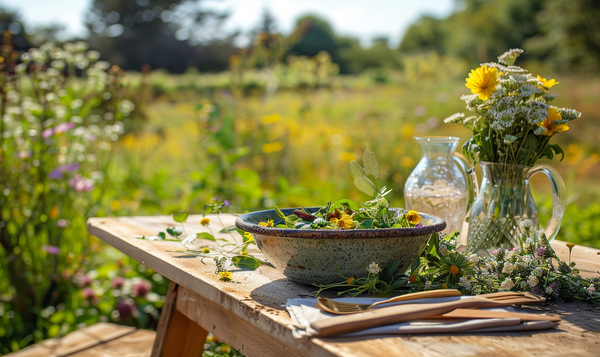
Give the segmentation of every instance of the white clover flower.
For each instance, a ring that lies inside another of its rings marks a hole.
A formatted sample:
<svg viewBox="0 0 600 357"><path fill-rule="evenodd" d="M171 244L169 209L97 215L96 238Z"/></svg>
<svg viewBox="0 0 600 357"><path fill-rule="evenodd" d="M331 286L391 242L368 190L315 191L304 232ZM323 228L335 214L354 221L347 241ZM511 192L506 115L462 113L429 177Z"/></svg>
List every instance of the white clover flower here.
<svg viewBox="0 0 600 357"><path fill-rule="evenodd" d="M498 59L499 62L510 66L513 65L517 57L524 52L522 49L514 48L516 49L511 49L508 51L499 56Z"/></svg>
<svg viewBox="0 0 600 357"><path fill-rule="evenodd" d="M551 295L554 291L551 286L548 286L545 290L546 294Z"/></svg>
<svg viewBox="0 0 600 357"><path fill-rule="evenodd" d="M502 273L507 274L511 274L513 271L515 267L516 266L508 262L504 264L503 268Z"/></svg>
<svg viewBox="0 0 600 357"><path fill-rule="evenodd" d="M515 285L515 284L510 277L508 277L502 282L500 288L504 290L511 290Z"/></svg>
<svg viewBox="0 0 600 357"><path fill-rule="evenodd" d="M594 284L592 284L587 288L585 289L590 293L592 293L596 291Z"/></svg>
<svg viewBox="0 0 600 357"><path fill-rule="evenodd" d="M544 271L540 268L538 267L533 270L532 274L538 277L542 276L543 272Z"/></svg>
<svg viewBox="0 0 600 357"><path fill-rule="evenodd" d="M504 136L504 143L507 144L511 144L517 140L517 138L516 136L507 134L507 135Z"/></svg>
<svg viewBox="0 0 600 357"><path fill-rule="evenodd" d="M374 262L372 262L368 267L367 269L369 273L374 274L378 274L380 271L379 265Z"/></svg>
<svg viewBox="0 0 600 357"><path fill-rule="evenodd" d="M528 283L531 288L533 288L539 284L539 280L538 277L532 274L533 275L530 275L528 279Z"/></svg>
<svg viewBox="0 0 600 357"><path fill-rule="evenodd" d="M463 113L456 113L444 119L444 123L462 123L464 118L465 118L465 114Z"/></svg>
<svg viewBox="0 0 600 357"><path fill-rule="evenodd" d="M524 228L531 228L533 225L533 221L531 219L527 219L519 222L519 225Z"/></svg>
<svg viewBox="0 0 600 357"><path fill-rule="evenodd" d="M326 222L323 218L319 217L317 217L313 222L313 224L322 224Z"/></svg>

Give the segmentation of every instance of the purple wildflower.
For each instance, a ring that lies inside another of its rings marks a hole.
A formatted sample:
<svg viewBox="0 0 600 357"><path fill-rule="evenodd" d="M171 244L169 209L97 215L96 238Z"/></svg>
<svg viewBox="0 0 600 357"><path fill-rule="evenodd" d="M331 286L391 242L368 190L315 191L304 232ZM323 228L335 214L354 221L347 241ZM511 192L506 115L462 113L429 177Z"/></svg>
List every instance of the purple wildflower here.
<svg viewBox="0 0 600 357"><path fill-rule="evenodd" d="M224 201L224 206L226 207L230 205L230 202L227 200Z"/></svg>
<svg viewBox="0 0 600 357"><path fill-rule="evenodd" d="M215 201L216 202L218 197L216 194L212 199L212 201Z"/></svg>
<svg viewBox="0 0 600 357"><path fill-rule="evenodd" d="M67 123L61 123L57 125L54 129L54 134L60 134L66 132L70 130L74 127L74 123L70 122L65 122Z"/></svg>
<svg viewBox="0 0 600 357"><path fill-rule="evenodd" d="M415 227L416 228L421 228L422 227L422 223L418 223Z"/></svg>
<svg viewBox="0 0 600 357"><path fill-rule="evenodd" d="M69 181L69 185L74 188L78 191L90 191L94 188L94 183L91 179L85 178L78 174L73 179Z"/></svg>
<svg viewBox="0 0 600 357"><path fill-rule="evenodd" d="M75 171L79 168L79 164L66 164L68 165L63 165L59 166L53 170L48 174L48 178L53 179L62 179L63 177L63 172L70 172Z"/></svg>
<svg viewBox="0 0 600 357"><path fill-rule="evenodd" d="M60 251L60 248L56 246L52 246L44 245L42 247L44 251L45 251L49 254L54 255L58 255Z"/></svg>
<svg viewBox="0 0 600 357"><path fill-rule="evenodd" d="M545 254L546 248L543 246L542 246L538 248L535 253L536 256L543 257Z"/></svg>
<svg viewBox="0 0 600 357"><path fill-rule="evenodd" d="M145 297L151 290L151 283L145 280L140 280L132 286L131 291L132 296L138 296Z"/></svg>
<svg viewBox="0 0 600 357"><path fill-rule="evenodd" d="M54 130L52 128L48 128L41 132L43 133L41 134L43 138L47 138L53 135L54 134Z"/></svg>
<svg viewBox="0 0 600 357"><path fill-rule="evenodd" d="M497 249L491 252L491 254L496 255L498 255L500 251L500 248Z"/></svg>
<svg viewBox="0 0 600 357"><path fill-rule="evenodd" d="M119 319L122 320L127 318L133 315L135 310L135 305L134 303L130 301L126 302L122 300L116 304L115 308L119 313Z"/></svg>

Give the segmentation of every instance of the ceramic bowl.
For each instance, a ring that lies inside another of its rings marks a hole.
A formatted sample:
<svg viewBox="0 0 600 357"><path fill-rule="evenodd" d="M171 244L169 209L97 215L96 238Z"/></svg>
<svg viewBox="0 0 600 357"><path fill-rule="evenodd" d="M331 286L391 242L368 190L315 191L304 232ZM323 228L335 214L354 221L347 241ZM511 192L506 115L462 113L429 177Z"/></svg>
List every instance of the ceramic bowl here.
<svg viewBox="0 0 600 357"><path fill-rule="evenodd" d="M259 226L258 223L272 220L277 224L283 221L273 209L245 214L236 219L235 225L241 230L252 233L259 248L268 260L289 279L304 284L330 284L342 281L344 276L358 278L367 275L367 266L374 261L382 268L394 261L400 260L400 269L403 273L423 250L432 234L444 230L446 226L444 219L420 212L422 227L415 228L367 229L335 230L291 229ZM291 214L295 208L281 210L286 216ZM307 209L313 213L320 208L316 207Z"/></svg>

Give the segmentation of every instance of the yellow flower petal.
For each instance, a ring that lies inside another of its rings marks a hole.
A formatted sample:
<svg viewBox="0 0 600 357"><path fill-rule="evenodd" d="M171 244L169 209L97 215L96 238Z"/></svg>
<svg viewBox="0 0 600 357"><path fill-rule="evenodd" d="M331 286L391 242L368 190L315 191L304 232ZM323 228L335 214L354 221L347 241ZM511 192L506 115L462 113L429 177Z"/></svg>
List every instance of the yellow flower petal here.
<svg viewBox="0 0 600 357"><path fill-rule="evenodd" d="M471 70L471 73L469 73L469 78L467 78L465 86L470 89L472 94L479 94L479 98L484 101L489 99L491 95L496 89L499 82L498 78L499 74L497 69L492 67L487 68L486 64L474 70Z"/></svg>

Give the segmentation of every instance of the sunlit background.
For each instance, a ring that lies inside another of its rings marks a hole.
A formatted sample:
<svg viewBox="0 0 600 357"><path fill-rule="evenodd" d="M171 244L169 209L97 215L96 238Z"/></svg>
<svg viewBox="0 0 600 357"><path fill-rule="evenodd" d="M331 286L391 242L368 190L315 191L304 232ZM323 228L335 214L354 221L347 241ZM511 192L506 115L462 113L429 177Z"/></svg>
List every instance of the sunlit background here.
<svg viewBox="0 0 600 357"><path fill-rule="evenodd" d="M600 248L600 107L600 2L591 0L460 0L410 1L266 0L182 1L174 0L8 1L0 1L0 32L21 52L52 42L69 49L86 48L100 52L100 60L110 62L115 76L123 71L118 123L103 131L108 143L92 154L75 154L88 186L48 206L41 225L25 229L14 251L0 250L0 354L101 321L110 321L150 328L155 326L168 281L86 234L85 221L88 216L160 215L182 210L198 214L214 196L231 201L230 212L279 207L324 205L330 199L350 198L359 201L367 198L353 187L347 162L360 158L366 147L377 153L381 170L380 184L395 189L390 195L393 206L402 206L404 181L421 158L414 135L457 135L464 142L471 134L460 126L442 123L444 118L465 108L459 97L469 92L464 83L470 70L514 47L526 50L517 64L541 76L561 82L551 90L560 95L554 105L577 109L584 114L567 131L551 138L565 150L565 159L543 160L559 170L567 184L569 200L559 239ZM42 291L35 313L25 317L15 305L19 291L5 271L13 256L23 257L23 280ZM544 223L552 214L550 187L545 177L536 177L531 186ZM15 207L0 212L31 217L30 198L25 195L11 201ZM128 281L124 297L113 295L112 280L121 276ZM88 144L65 141L58 150L68 152ZM95 126L117 119L113 117L90 117ZM134 292L150 284L152 295L140 296ZM0 192L11 199L10 192L0 186ZM60 252L45 247L50 241Z"/></svg>

